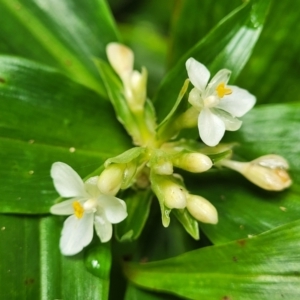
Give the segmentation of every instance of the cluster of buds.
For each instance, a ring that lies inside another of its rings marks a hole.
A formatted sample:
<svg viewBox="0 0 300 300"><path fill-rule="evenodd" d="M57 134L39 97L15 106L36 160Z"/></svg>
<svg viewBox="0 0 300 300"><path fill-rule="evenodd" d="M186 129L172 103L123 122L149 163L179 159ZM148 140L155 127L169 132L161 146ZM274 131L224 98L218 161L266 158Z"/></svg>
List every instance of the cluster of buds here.
<svg viewBox="0 0 300 300"><path fill-rule="evenodd" d="M289 167L285 159L277 155L266 155L249 162L239 162L228 159L228 154L232 152L230 148L223 149L218 145L226 130L237 131L243 122L239 119L255 105L256 98L247 91L235 86L227 85L231 72L222 68L209 82L210 72L206 67L192 58L187 59L186 65L188 76L171 111L161 123L157 125L153 106L147 98L147 70L143 67L141 72L134 70L134 53L127 47L117 43L110 43L106 48L109 63L119 78L114 73L106 63L102 73L105 82L106 67L110 70L113 84L108 85L108 93L121 121L137 146L121 154L106 161L102 173L83 182L77 173L64 163L54 163L50 172L59 195L70 199L52 206L51 213L62 215L71 215L65 222L60 242L62 254L71 255L77 253L90 242L93 236L93 223L97 234L102 242L108 241L112 235L112 224L119 223L127 216L126 203L115 196L120 191L128 188L139 189L152 189L160 204L163 226L168 227L170 220L170 212L174 214L188 232L195 238L199 238L198 222L213 224L218 223L218 214L216 208L206 199L198 195L191 194L186 188L182 177L173 170L177 168L193 173L202 173L210 170L214 165L227 167L240 173L256 185L266 190L279 191L289 187L292 182L287 171ZM191 140L174 140L181 129L197 127L203 143L210 147L202 148L198 142ZM187 94L189 82L193 85L185 101L183 97Z"/></svg>
<svg viewBox="0 0 300 300"><path fill-rule="evenodd" d="M151 179L152 184L152 188L159 200L161 205L167 209L177 209L181 210L186 209L193 218L200 222L205 223L216 224L218 221L218 216L217 211L213 205L209 201L204 198L200 196L190 194L185 188L182 180L178 174L167 175L158 175L152 174ZM163 225L168 227L168 222L165 222L163 217Z"/></svg>

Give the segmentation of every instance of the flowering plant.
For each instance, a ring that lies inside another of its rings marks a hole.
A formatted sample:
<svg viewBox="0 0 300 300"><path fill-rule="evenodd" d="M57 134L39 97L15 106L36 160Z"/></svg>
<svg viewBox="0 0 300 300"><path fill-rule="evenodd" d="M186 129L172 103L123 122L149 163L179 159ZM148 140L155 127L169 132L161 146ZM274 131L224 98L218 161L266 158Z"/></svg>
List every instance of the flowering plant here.
<svg viewBox="0 0 300 300"><path fill-rule="evenodd" d="M277 2L270 0L232 1L155 1L136 1L137 6L123 1L27 0L23 2L4 0L0 4L1 13L0 98L0 116L2 176L0 207L1 296L5 299L224 299L298 299L300 293L298 247L300 239L299 172L299 113L297 60L300 43L293 34L298 27L298 0ZM172 24L166 27L171 12Z"/></svg>

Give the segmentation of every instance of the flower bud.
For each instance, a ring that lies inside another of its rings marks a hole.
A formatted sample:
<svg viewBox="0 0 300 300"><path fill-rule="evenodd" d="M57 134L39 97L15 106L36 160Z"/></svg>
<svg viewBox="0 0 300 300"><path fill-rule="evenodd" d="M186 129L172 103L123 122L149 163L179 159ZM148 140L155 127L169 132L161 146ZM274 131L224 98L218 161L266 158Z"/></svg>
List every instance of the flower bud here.
<svg viewBox="0 0 300 300"><path fill-rule="evenodd" d="M106 51L109 62L115 71L120 77L123 80L133 71L134 55L131 49L121 44L114 42L113 43L109 43L106 48Z"/></svg>
<svg viewBox="0 0 300 300"><path fill-rule="evenodd" d="M176 121L176 126L179 128L191 128L196 127L198 123L199 111L193 106L192 106L180 115Z"/></svg>
<svg viewBox="0 0 300 300"><path fill-rule="evenodd" d="M128 163L124 169L123 176L122 184L121 185L121 189L125 189L132 185L137 169L137 165L134 160L133 162Z"/></svg>
<svg viewBox="0 0 300 300"><path fill-rule="evenodd" d="M124 94L131 111L136 112L144 111L143 110L146 99L147 81L147 72L146 68L142 68L142 72L141 73L133 69L134 59L134 55L131 49L121 44L117 43L109 43L106 49L108 59L112 67L122 80L124 88Z"/></svg>
<svg viewBox="0 0 300 300"><path fill-rule="evenodd" d="M218 222L218 214L216 209L209 201L204 198L200 196L194 195L190 195L190 193L187 197L187 208L190 214L197 220L203 223L217 224Z"/></svg>
<svg viewBox="0 0 300 300"><path fill-rule="evenodd" d="M171 162L169 161L163 161L165 162L155 164L152 168L152 169L156 174L163 175L171 175L173 172L173 166Z"/></svg>
<svg viewBox="0 0 300 300"><path fill-rule="evenodd" d="M180 184L181 180L171 175L158 175L153 172L151 174L151 181L152 189L156 195L159 200L160 204L165 206L170 209L176 208L177 209L182 209L186 207L186 196L187 192L185 188Z"/></svg>
<svg viewBox="0 0 300 300"><path fill-rule="evenodd" d="M211 168L213 164L212 163L211 159L207 156L203 154L199 153L185 153L177 156L173 161L173 163L175 166L193 173L197 173L204 172Z"/></svg>
<svg viewBox="0 0 300 300"><path fill-rule="evenodd" d="M120 189L123 181L124 167L123 165L117 164L111 164L101 173L98 179L97 185L101 193L102 193L106 195L116 195Z"/></svg>
<svg viewBox="0 0 300 300"><path fill-rule="evenodd" d="M178 209L182 209L186 207L186 191L180 186L170 181L170 182L163 187L164 199L164 205L171 209L175 208Z"/></svg>
<svg viewBox="0 0 300 300"><path fill-rule="evenodd" d="M223 160L219 163L222 165L232 169L240 173L244 176L250 181L260 187L267 190L276 191L280 191L284 189L289 187L292 183L292 181L287 171L286 171L289 167L288 163L283 157L276 155L265 155L247 163L238 162L229 160Z"/></svg>

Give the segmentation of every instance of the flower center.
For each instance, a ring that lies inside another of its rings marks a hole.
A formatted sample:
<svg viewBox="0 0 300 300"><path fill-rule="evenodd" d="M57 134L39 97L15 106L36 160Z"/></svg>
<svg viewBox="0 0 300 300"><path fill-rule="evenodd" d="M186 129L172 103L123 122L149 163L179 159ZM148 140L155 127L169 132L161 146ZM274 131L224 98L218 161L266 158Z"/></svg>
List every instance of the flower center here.
<svg viewBox="0 0 300 300"><path fill-rule="evenodd" d="M287 172L283 169L278 169L276 170L275 171L276 175L278 175L278 176L281 180L284 184L285 183L291 180L290 179L290 178Z"/></svg>
<svg viewBox="0 0 300 300"><path fill-rule="evenodd" d="M74 213L75 215L78 219L82 218L84 212L84 208L83 207L79 202L80 201L76 201L72 203L74 209Z"/></svg>
<svg viewBox="0 0 300 300"><path fill-rule="evenodd" d="M204 100L204 107L209 108L216 107L214 106L218 105L218 104L220 100L214 95L212 95L210 96L205 99Z"/></svg>
<svg viewBox="0 0 300 300"><path fill-rule="evenodd" d="M230 95L232 92L232 90L224 85L226 84L222 82L222 83L219 84L216 89L217 93L219 97L219 98L223 98L226 95Z"/></svg>
<svg viewBox="0 0 300 300"><path fill-rule="evenodd" d="M88 213L91 212L96 212L97 204L97 200L95 198L91 198L87 200L83 205L84 210Z"/></svg>

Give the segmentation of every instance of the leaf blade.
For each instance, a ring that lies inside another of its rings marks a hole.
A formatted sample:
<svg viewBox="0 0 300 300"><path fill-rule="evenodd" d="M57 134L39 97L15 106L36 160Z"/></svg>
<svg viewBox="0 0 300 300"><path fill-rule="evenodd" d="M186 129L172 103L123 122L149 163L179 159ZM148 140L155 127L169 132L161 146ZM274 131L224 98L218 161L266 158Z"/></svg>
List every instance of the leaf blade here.
<svg viewBox="0 0 300 300"><path fill-rule="evenodd" d="M146 264L125 264L125 271L128 278L134 283L145 288L168 292L192 299L263 299L269 299L270 292L275 300L284 297L295 300L299 294L299 280L298 272L299 256L295 246L299 244L299 231L300 225L299 220L260 235L251 239L245 239L218 246L214 246L192 251L170 259Z"/></svg>

